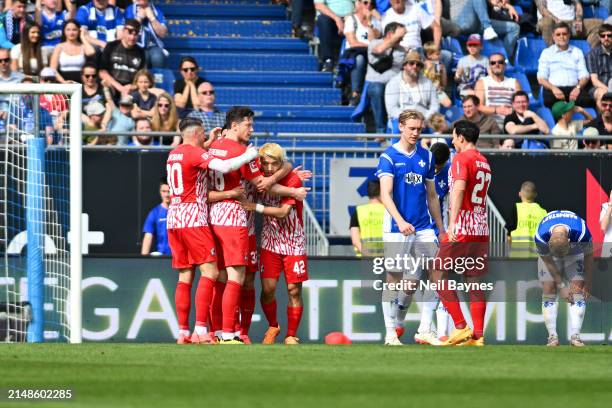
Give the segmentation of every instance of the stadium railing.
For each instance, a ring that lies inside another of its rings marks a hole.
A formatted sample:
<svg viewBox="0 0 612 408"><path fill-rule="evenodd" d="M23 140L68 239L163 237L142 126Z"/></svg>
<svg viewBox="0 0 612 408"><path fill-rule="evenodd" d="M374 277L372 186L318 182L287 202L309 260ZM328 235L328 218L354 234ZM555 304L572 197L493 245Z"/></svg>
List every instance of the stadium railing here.
<svg viewBox="0 0 612 408"><path fill-rule="evenodd" d="M307 255L325 256L329 255L329 242L325 234L310 207L307 201L304 201L303 212L303 216L304 228L307 239Z"/></svg>
<svg viewBox="0 0 612 408"><path fill-rule="evenodd" d="M506 256L507 252L507 240L508 232L506 228L506 222L501 214L489 196L487 196L487 217L489 228L489 235L491 244L489 250L489 256L494 257L501 258Z"/></svg>

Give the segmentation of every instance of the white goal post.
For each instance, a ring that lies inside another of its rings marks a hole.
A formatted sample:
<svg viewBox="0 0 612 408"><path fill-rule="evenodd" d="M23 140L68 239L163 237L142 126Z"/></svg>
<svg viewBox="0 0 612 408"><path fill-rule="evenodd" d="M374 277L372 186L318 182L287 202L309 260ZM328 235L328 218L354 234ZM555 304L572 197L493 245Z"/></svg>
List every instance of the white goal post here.
<svg viewBox="0 0 612 408"><path fill-rule="evenodd" d="M5 335L0 341L22 341L39 342L46 339L82 343L82 251L81 247L82 181L82 86L78 84L45 84L17 83L0 85L0 110L4 128L0 133L0 147L3 171L1 184L0 211L3 264L4 273L0 272L0 301L5 311L0 310L0 333ZM32 275L32 268L40 270ZM27 273L27 277L20 274L20 270ZM62 108L53 107L58 102ZM43 117L49 121L44 126ZM31 312L26 313L24 304Z"/></svg>

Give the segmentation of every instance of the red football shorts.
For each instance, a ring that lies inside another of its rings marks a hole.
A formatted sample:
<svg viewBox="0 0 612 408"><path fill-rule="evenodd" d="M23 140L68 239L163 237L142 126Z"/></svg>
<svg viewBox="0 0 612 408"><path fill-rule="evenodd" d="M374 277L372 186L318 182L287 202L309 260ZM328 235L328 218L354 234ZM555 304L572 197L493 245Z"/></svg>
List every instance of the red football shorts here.
<svg viewBox="0 0 612 408"><path fill-rule="evenodd" d="M247 267L246 272L249 273L256 273L258 269L258 262L257 241L255 235L249 235L249 248L248 250L249 254L249 258Z"/></svg>
<svg viewBox="0 0 612 408"><path fill-rule="evenodd" d="M436 258L435 269L439 269L467 276L482 276L486 274L488 270L488 258L489 236L460 235L455 242L449 242L446 235L440 243L440 248Z"/></svg>
<svg viewBox="0 0 612 408"><path fill-rule="evenodd" d="M249 247L248 228L244 227L211 225L215 237L218 256L218 269L221 270L227 267L238 266L247 266L249 259Z"/></svg>
<svg viewBox="0 0 612 408"><path fill-rule="evenodd" d="M261 278L279 279L282 272L284 271L286 283L289 284L303 282L308 280L308 274L307 255L282 255L263 249L261 251Z"/></svg>
<svg viewBox="0 0 612 408"><path fill-rule="evenodd" d="M215 245L213 236L208 226L201 227L170 229L168 231L168 238L172 254L172 267L175 269L185 269L207 263L215 262L217 258L215 251Z"/></svg>

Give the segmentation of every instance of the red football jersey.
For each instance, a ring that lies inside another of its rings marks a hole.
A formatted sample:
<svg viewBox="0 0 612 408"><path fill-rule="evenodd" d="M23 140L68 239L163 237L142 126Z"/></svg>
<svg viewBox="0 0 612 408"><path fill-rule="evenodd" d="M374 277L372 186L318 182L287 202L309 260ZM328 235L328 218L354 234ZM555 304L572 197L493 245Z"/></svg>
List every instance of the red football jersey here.
<svg viewBox="0 0 612 408"><path fill-rule="evenodd" d="M487 159L476 149L472 149L459 153L453 157L450 178L450 189L452 193L453 183L460 179L466 181L466 187L461 205L456 222L455 232L457 235L488 236L489 234L487 219L486 202L487 193L491 180L491 170Z"/></svg>
<svg viewBox="0 0 612 408"><path fill-rule="evenodd" d="M280 197L266 193L263 197L262 201L265 206L276 207L280 207L286 204L293 205L287 217L280 219L270 216L264 216L263 224L261 248L282 255L306 255L306 241L302 215L303 209L303 203L291 197ZM293 172L291 172L281 180L278 184L289 187L297 188L302 187L301 179Z"/></svg>
<svg viewBox="0 0 612 408"><path fill-rule="evenodd" d="M215 171L209 171L209 184L211 189L215 191L229 191L239 186L244 180L249 181L258 176L262 175L258 163L257 159L244 165L239 169L225 174ZM212 225L230 226L247 227L247 213L238 201L234 200L225 200L213 203L210 205L210 221ZM209 153L214 157L225 160L239 156L245 152L247 147L240 143L227 138L214 140L209 149Z"/></svg>
<svg viewBox="0 0 612 408"><path fill-rule="evenodd" d="M206 176L208 165L213 158L202 148L186 144L182 144L170 152L167 161L167 180L170 188L171 200L167 216L167 229L208 226L208 214L206 202L207 194L207 183Z"/></svg>

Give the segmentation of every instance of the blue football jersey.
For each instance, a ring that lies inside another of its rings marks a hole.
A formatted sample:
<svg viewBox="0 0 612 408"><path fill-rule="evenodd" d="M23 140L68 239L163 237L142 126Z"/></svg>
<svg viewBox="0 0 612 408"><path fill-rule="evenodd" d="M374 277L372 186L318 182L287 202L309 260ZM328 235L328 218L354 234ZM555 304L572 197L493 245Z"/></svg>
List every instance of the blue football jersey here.
<svg viewBox="0 0 612 408"><path fill-rule="evenodd" d="M380 157L376 175L380 178L387 176L393 177L393 200L399 212L405 221L413 225L416 231L433 228L433 224L427 203L426 180L434 181L435 165L433 154L428 150L418 145L415 150L409 153L401 149L398 142L388 148ZM397 224L387 212L383 224L383 232L400 233Z"/></svg>
<svg viewBox="0 0 612 408"><path fill-rule="evenodd" d="M449 171L451 166L451 162L449 160L444 167L436 174L434 178L436 187L436 192L439 199L442 218L443 224L446 229L448 224L449 212L449 193L450 189L449 182Z"/></svg>
<svg viewBox="0 0 612 408"><path fill-rule="evenodd" d="M150 233L155 237L156 245L156 251L166 255L171 255L171 252L168 240L166 222L167 224L167 215L168 209L161 204L159 204L150 211L146 219L143 229L143 233Z"/></svg>
<svg viewBox="0 0 612 408"><path fill-rule="evenodd" d="M559 225L565 226L569 232L570 250L569 255L576 255L584 252L584 246L592 241L592 236L586 225L585 221L573 212L564 210L556 210L548 213L541 221L534 237L539 255L549 255L550 252L548 243L551 237L551 232L553 228Z"/></svg>
<svg viewBox="0 0 612 408"><path fill-rule="evenodd" d="M60 12L56 12L53 16L49 17L43 11L41 13L42 27L41 25L42 46L54 46L60 43L63 29L66 19L67 21L68 14L65 10Z"/></svg>

